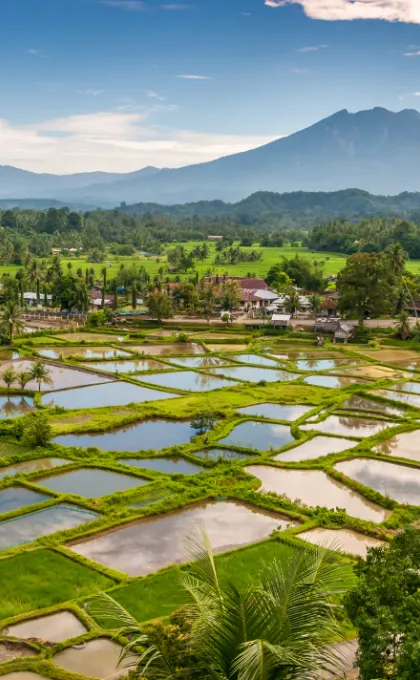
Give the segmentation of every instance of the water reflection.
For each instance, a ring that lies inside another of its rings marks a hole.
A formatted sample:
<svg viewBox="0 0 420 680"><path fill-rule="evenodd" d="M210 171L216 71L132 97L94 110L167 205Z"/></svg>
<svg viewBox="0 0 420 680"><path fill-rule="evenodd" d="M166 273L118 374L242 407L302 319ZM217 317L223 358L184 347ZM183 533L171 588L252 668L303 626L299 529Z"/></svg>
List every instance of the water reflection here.
<svg viewBox="0 0 420 680"><path fill-rule="evenodd" d="M67 472L36 480L36 484L59 494L73 494L89 498L96 498L144 485L147 481L134 476L97 469L84 468Z"/></svg>
<svg viewBox="0 0 420 680"><path fill-rule="evenodd" d="M52 347L38 348L37 353L43 357L57 360L62 356L63 358L67 358L71 356L76 356L85 359L106 359L131 356L129 352L109 347L79 347L59 346L57 347Z"/></svg>
<svg viewBox="0 0 420 680"><path fill-rule="evenodd" d="M417 430L412 432L407 432L395 435L395 436L385 441L381 442L375 447L375 451L383 455L396 456L413 460L420 462L419 434Z"/></svg>
<svg viewBox="0 0 420 680"><path fill-rule="evenodd" d="M288 381L296 379L299 376L284 370L277 370L244 366L239 366L237 367L230 367L215 369L211 370L213 374L222 375L231 378L248 382L257 382L264 381L269 382Z"/></svg>
<svg viewBox="0 0 420 680"><path fill-rule="evenodd" d="M316 545L336 550L366 558L368 549L375 547L380 547L387 544L382 541L347 529L336 530L321 528L316 528L298 534L299 538Z"/></svg>
<svg viewBox="0 0 420 680"><path fill-rule="evenodd" d="M289 427L272 423L264 423L253 421L247 421L236 426L227 437L223 438L219 443L228 446L234 446L265 451L282 448L294 440L291 434Z"/></svg>
<svg viewBox="0 0 420 680"><path fill-rule="evenodd" d="M400 416L404 414L403 409L398 408L385 404L387 403L372 400L365 397L354 394L342 404L340 408L344 409L368 411Z"/></svg>
<svg viewBox="0 0 420 680"><path fill-rule="evenodd" d="M355 437L368 437L378 433L384 429L395 426L396 423L349 416L339 416L331 415L324 420L318 423L313 423L299 426L303 430L315 430L334 435L347 435Z"/></svg>
<svg viewBox="0 0 420 680"><path fill-rule="evenodd" d="M357 446L359 443L347 439L321 436L317 436L301 444L294 448L275 456L274 459L283 462L299 462L305 460L315 459L324 456L335 453L341 453L342 451L349 450Z"/></svg>
<svg viewBox="0 0 420 680"><path fill-rule="evenodd" d="M2 396L0 399L0 419L15 418L29 413L34 410L33 397L9 396Z"/></svg>
<svg viewBox="0 0 420 680"><path fill-rule="evenodd" d="M163 400L173 398L180 395L155 390L133 384L126 382L110 382L104 384L75 389L53 392L42 397L42 404L47 407L58 406L69 409L78 409L127 405L131 403L140 403L148 401Z"/></svg>
<svg viewBox="0 0 420 680"><path fill-rule="evenodd" d="M163 373L144 376L144 381L153 385L164 387L171 389L176 389L188 391L209 391L226 387L231 387L237 384L225 379L212 376L208 374L191 371L175 371L177 372Z"/></svg>
<svg viewBox="0 0 420 680"><path fill-rule="evenodd" d="M49 470L55 467L68 464L71 461L59 458L50 458L46 457L17 463L0 468L0 480L7 476L7 475L12 476L19 474L25 474L37 471L42 471Z"/></svg>
<svg viewBox="0 0 420 680"><path fill-rule="evenodd" d="M273 420L293 421L298 419L314 408L312 406L294 405L285 405L270 403L263 403L237 409L237 412L246 415L258 417L264 417Z"/></svg>
<svg viewBox="0 0 420 680"><path fill-rule="evenodd" d="M335 466L337 470L349 477L381 493L382 495L387 496L402 504L420 505L420 470L373 459L367 459L360 458L349 461L344 461L339 463Z"/></svg>

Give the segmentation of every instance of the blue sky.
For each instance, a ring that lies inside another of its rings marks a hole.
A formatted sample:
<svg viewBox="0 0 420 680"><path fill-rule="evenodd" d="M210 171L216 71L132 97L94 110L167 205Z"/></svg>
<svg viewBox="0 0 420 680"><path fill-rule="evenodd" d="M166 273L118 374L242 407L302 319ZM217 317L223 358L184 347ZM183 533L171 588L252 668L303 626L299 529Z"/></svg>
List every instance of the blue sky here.
<svg viewBox="0 0 420 680"><path fill-rule="evenodd" d="M207 160L262 144L279 136L289 134L343 108L353 111L380 105L393 110L418 107L420 103L420 0L143 0L0 0L2 35L0 43L0 162L39 172L131 171L147 165L178 166Z"/></svg>

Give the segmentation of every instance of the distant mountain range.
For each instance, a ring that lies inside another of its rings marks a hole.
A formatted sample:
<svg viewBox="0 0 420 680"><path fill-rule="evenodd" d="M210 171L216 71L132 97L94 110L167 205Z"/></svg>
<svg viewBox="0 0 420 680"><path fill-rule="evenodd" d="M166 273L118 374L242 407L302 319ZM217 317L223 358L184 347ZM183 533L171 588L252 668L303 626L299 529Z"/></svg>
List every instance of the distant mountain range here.
<svg viewBox="0 0 420 680"><path fill-rule="evenodd" d="M175 169L161 169L150 167L127 174L94 172L60 176L33 173L8 166L0 166L0 199L27 198L50 198L66 203L92 206L113 207L121 202L174 204L205 200L239 201L253 193L262 191L279 192L329 192L356 187L377 194L395 194L420 190L420 112L408 109L395 113L382 108L353 113L343 110L303 130L255 149L209 162Z"/></svg>

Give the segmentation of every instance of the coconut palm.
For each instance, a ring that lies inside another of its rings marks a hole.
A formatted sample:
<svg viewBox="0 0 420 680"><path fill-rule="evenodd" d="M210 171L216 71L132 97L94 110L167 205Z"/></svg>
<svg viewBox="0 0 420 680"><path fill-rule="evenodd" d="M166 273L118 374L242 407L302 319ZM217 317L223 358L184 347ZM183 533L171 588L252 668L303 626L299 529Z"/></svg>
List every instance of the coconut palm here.
<svg viewBox="0 0 420 680"><path fill-rule="evenodd" d="M308 298L309 304L314 317L316 317L317 313L320 311L323 300L323 298L318 294L311 294Z"/></svg>
<svg viewBox="0 0 420 680"><path fill-rule="evenodd" d="M35 259L34 259L29 262L26 272L26 276L29 282L36 286L37 305L40 306L40 286L42 282L46 280L46 273L42 263Z"/></svg>
<svg viewBox="0 0 420 680"><path fill-rule="evenodd" d="M189 627L188 644L182 659L175 658L165 636L154 636L141 626L118 604L108 596L101 596L92 603L90 612L101 620L108 619L121 628L121 632L130 637L131 642L125 647L122 658L129 658L140 645L144 650L138 661L139 676L152 680L178 680L195 677L204 680L306 680L318 678L321 671L332 666L336 660L329 643L340 638L340 627L336 617L339 607L332 602L338 595L346 591L342 568L336 554L317 547L303 548L285 546L279 561L273 561L257 579L240 589L225 577L221 583L208 539L204 532L197 532L189 538L189 558L195 560L190 568L180 574L181 583L189 601L185 613L185 620Z"/></svg>
<svg viewBox="0 0 420 680"><path fill-rule="evenodd" d="M8 300L0 315L0 330L8 335L11 341L12 341L14 333L21 334L24 330L24 322L22 310L13 300Z"/></svg>
<svg viewBox="0 0 420 680"><path fill-rule="evenodd" d="M50 372L46 365L40 361L36 361L33 365L30 370L29 374L31 380L35 380L38 384L38 390L41 391L41 384L44 383L51 385L52 381L50 377Z"/></svg>
<svg viewBox="0 0 420 680"><path fill-rule="evenodd" d="M107 285L107 269L105 266L101 268L101 274L103 278L102 297L101 308L104 309L105 305L105 300Z"/></svg>
<svg viewBox="0 0 420 680"><path fill-rule="evenodd" d="M396 327L396 332L403 340L407 339L411 332L410 317L408 313L403 311L398 315L398 319Z"/></svg>
<svg viewBox="0 0 420 680"><path fill-rule="evenodd" d="M408 258L408 254L404 250L402 246L398 243L395 243L388 246L385 251L392 272L396 277L401 277L403 273L405 268L405 264Z"/></svg>
<svg viewBox="0 0 420 680"><path fill-rule="evenodd" d="M31 380L31 376L29 372L24 371L20 372L16 375L16 380L19 384L21 389L24 390L27 384Z"/></svg>
<svg viewBox="0 0 420 680"><path fill-rule="evenodd" d="M16 381L17 377L15 372L13 368L8 368L2 373L1 377L2 381L6 384L7 388L10 389L11 385Z"/></svg>
<svg viewBox="0 0 420 680"><path fill-rule="evenodd" d="M297 312L300 308L300 297L297 291L293 287L286 292L284 303L285 309L291 314L292 318Z"/></svg>

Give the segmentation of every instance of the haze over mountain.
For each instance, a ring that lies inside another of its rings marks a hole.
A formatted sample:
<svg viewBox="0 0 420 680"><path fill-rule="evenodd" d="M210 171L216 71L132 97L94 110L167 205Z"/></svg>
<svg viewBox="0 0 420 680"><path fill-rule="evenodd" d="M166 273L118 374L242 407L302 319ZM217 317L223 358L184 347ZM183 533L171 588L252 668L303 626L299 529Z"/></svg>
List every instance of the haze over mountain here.
<svg viewBox="0 0 420 680"><path fill-rule="evenodd" d="M257 191L289 192L296 191L335 191L355 187L377 194L397 194L401 192L420 190L420 112L408 109L395 113L381 107L352 114L343 110L303 130L255 149L209 162L175 169L146 168L129 174L91 173L62 176L37 174L5 166L0 167L0 198L53 198L64 202L111 207L123 201L127 203L150 202L169 204L203 200L239 201Z"/></svg>

